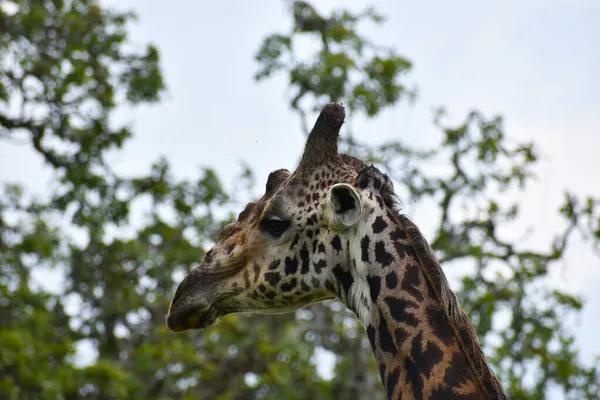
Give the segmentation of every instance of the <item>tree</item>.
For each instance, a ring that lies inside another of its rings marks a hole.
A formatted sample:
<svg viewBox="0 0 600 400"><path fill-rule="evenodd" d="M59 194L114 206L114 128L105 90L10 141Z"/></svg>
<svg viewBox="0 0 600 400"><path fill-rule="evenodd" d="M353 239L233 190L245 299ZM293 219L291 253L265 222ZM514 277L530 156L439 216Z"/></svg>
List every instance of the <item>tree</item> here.
<svg viewBox="0 0 600 400"><path fill-rule="evenodd" d="M197 263L220 230L249 198L254 177L247 168L240 173L241 190L226 190L213 169L207 167L193 180L175 180L166 159L156 160L145 176L121 177L104 161L108 151L121 148L133 133L125 127L115 127L111 117L118 107L158 101L164 88L157 49L152 46L132 52L126 29L134 14L114 11L93 0L0 0L0 140L23 140L53 168L56 189L45 198L33 198L20 184L6 183L0 193L0 399L134 399L363 398L383 391L362 327L336 302L323 303L290 315L230 315L209 332L175 335L167 332L163 319L178 278ZM499 228L518 216L518 204L507 207L498 200L505 191L521 189L528 181L538 154L531 144L508 146L499 117L488 118L474 111L460 127L448 127L439 122L442 143L431 150L417 150L400 141L373 146L347 137L343 143L347 151L379 164L399 183L410 189L412 199L432 199L439 203L440 224L432 243L447 269L454 263L471 263L475 274L464 277L458 295L473 321L502 380L515 398L539 398L554 384L574 398L598 398L598 371L579 363L571 334L561 322L562 314L577 312L583 305L578 297L540 287L538 283L561 256L573 232L585 232L595 247L599 241L598 199L580 199L568 194L561 210L567 225L546 253L520 248L499 233ZM292 32L268 36L257 51L258 81L282 72L288 73L290 86L296 90L289 104L303 119L321 103L342 99L352 112L376 117L381 110L415 94L400 79L413 65L391 49L384 49L358 34L357 25L367 19L380 24L384 19L371 9L357 14L343 9L325 18L307 2L291 2ZM31 275L42 267L65 275L64 286L56 293L31 286ZM313 59L298 62L292 45L299 35L316 35L321 45ZM335 377L329 381L318 375L312 359L320 347L336 354ZM78 367L74 351L79 343L89 342L98 353L93 365ZM151 200L143 226L131 226L130 212L142 198ZM454 171L450 178L426 173L428 163L445 158ZM510 324L500 332L492 323L499 310L510 310ZM540 377L534 385L523 380L523 370L533 371ZM459 205L468 207L472 216L459 218L454 211Z"/></svg>

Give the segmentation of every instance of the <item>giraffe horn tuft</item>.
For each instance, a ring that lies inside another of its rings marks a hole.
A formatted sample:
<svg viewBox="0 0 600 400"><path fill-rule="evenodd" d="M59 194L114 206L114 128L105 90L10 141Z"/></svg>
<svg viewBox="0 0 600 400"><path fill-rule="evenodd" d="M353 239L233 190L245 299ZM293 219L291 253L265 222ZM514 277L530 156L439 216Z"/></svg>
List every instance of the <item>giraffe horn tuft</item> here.
<svg viewBox="0 0 600 400"><path fill-rule="evenodd" d="M344 121L345 115L345 109L343 104L331 103L325 106L318 117L313 128L310 133L306 143L304 153L300 162L299 169L311 169L312 166L320 165L325 161L338 155L338 141L340 129Z"/></svg>

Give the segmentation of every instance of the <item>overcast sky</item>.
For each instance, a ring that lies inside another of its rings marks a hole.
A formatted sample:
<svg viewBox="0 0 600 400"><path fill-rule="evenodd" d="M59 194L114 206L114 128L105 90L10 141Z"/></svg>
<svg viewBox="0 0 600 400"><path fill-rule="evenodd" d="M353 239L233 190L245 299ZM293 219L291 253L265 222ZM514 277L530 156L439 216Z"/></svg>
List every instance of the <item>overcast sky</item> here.
<svg viewBox="0 0 600 400"><path fill-rule="evenodd" d="M539 179L522 197L523 214L520 229L515 229L513 238L521 237L528 226L535 230L529 240L532 246L548 244L553 232L560 228L556 214L565 187L580 195L593 194L599 197L600 147L600 80L592 72L600 69L600 3L596 0L536 0L487 3L469 0L444 1L373 1L369 3L389 18L385 25L363 29L376 42L393 46L415 64L408 81L418 84L419 94L416 105L402 104L372 120L353 118L353 132L373 144L396 137L409 143L432 144L440 136L431 124L432 108L444 104L454 120L459 121L474 107L488 115L503 114L507 134L517 141L534 140L545 156L537 171ZM297 117L289 110L286 99L286 82L283 76L256 85L252 77L257 68L253 57L265 34L289 31L290 18L281 0L210 2L174 0L169 3L138 0L106 0L111 4L133 8L140 18L132 28L132 37L137 43L154 42L159 48L168 91L161 104L133 111L123 109L118 118L131 123L136 137L112 160L119 171L129 174L144 173L161 154L169 159L178 177L196 177L200 166L214 166L227 185L232 182L242 159L254 168L260 188L270 171L284 167L293 170L301 153L304 140ZM595 335L600 328L600 261L580 239L569 248L566 263L551 274L555 284L586 296L586 309L574 327L586 361L600 352L600 343ZM0 142L0 181L19 180L42 193L50 175L44 172L40 158L25 147ZM318 0L322 13L338 6L360 11L366 3L354 0ZM414 215L407 211L428 235L432 233L432 223L422 211Z"/></svg>

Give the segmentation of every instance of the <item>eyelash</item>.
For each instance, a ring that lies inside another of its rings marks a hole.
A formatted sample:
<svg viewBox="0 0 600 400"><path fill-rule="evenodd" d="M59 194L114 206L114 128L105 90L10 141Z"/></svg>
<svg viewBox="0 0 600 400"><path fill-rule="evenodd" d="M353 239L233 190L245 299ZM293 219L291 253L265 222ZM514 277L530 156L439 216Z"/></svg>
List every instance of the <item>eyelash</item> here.
<svg viewBox="0 0 600 400"><path fill-rule="evenodd" d="M261 221L260 225L262 230L268 233L275 238L279 238L290 226L290 223L291 222L277 219L270 219L266 218Z"/></svg>

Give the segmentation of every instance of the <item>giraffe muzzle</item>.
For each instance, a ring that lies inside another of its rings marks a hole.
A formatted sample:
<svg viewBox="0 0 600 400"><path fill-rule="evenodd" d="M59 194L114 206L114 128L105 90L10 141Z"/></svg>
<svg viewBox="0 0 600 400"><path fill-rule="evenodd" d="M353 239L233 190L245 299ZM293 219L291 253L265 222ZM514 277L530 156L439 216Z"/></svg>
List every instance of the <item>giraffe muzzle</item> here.
<svg viewBox="0 0 600 400"><path fill-rule="evenodd" d="M168 329L173 332L177 333L193 329L204 329L214 324L218 317L217 310L213 308L209 308L204 312L197 309L181 310L174 312L170 311L167 317L166 322Z"/></svg>
<svg viewBox="0 0 600 400"><path fill-rule="evenodd" d="M203 329L215 323L218 316L218 308L210 301L206 301L209 297L207 291L203 289L202 275L195 270L186 275L186 276L179 285L170 304L168 313L166 319L166 324L169 330L173 332L181 332L192 329Z"/></svg>

